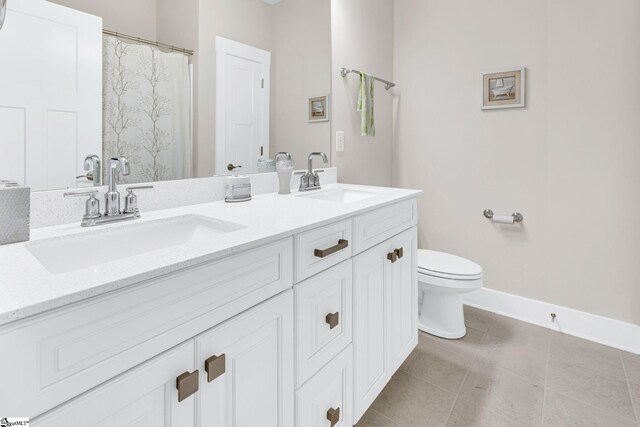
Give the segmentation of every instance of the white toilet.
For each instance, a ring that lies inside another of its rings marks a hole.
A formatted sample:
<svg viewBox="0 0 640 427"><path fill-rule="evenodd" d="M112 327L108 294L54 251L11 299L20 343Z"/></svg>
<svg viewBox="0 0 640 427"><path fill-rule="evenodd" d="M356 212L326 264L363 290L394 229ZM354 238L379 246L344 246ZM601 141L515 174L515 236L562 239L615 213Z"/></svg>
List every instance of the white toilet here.
<svg viewBox="0 0 640 427"><path fill-rule="evenodd" d="M482 287L482 268L477 264L464 258L441 252L419 249L417 258L418 272L418 285L421 297L419 301L419 318L418 325L420 330L439 337L450 339L456 339L464 337L466 333L463 310L462 295L473 291Z"/></svg>

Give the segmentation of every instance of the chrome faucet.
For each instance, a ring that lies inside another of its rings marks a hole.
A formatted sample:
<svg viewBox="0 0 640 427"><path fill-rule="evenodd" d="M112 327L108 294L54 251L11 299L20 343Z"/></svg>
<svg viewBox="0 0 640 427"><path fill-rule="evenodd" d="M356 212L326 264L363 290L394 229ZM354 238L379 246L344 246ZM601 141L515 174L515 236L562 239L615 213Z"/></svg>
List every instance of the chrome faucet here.
<svg viewBox="0 0 640 427"><path fill-rule="evenodd" d="M120 205L120 194L117 190L119 171L125 176L130 174L129 162L125 157L122 156L118 157L114 157L109 160L108 190L105 196L105 216L112 216L121 214Z"/></svg>
<svg viewBox="0 0 640 427"><path fill-rule="evenodd" d="M329 163L327 156L322 152L312 152L308 157L308 167L307 172L302 174L300 181L299 191L307 191L316 190L321 188L320 181L318 173L324 170L319 170L313 171L312 166L313 157L318 156L322 157L323 161L325 164Z"/></svg>
<svg viewBox="0 0 640 427"><path fill-rule="evenodd" d="M102 173L101 162L100 158L96 155L90 155L85 158L84 165L84 171L87 172L86 177L93 182L93 186L97 187L102 185Z"/></svg>
<svg viewBox="0 0 640 427"><path fill-rule="evenodd" d="M133 192L134 190L145 189L150 189L154 186L146 185L127 187L126 189L128 193L125 198L125 205L124 210L120 210L120 194L117 189L118 179L120 171L125 176L130 174L129 162L126 158L122 157L114 157L109 160L109 179L107 192L105 194L105 210L103 214L100 213L100 203L96 196L98 189L64 193L64 197L90 196L85 205L85 213L81 225L85 227L95 226L113 222L130 220L140 218L140 214L137 205L137 197ZM86 160L92 160L92 156L88 156Z"/></svg>

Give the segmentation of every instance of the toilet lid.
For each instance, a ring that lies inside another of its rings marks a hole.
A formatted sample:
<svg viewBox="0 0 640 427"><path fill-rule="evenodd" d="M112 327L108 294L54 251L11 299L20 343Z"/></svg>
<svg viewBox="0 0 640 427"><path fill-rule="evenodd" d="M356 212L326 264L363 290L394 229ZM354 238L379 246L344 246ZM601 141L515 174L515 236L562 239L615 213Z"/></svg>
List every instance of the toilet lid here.
<svg viewBox="0 0 640 427"><path fill-rule="evenodd" d="M482 266L464 258L446 253L428 250L419 249L417 258L418 270L431 275L447 275L444 277L457 276L470 279L482 275Z"/></svg>

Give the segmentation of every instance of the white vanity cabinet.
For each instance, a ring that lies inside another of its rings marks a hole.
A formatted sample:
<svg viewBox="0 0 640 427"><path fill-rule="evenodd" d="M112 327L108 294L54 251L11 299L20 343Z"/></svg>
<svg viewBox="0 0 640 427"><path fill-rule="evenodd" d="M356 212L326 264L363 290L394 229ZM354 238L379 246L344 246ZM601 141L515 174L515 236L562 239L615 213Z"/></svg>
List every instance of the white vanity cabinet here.
<svg viewBox="0 0 640 427"><path fill-rule="evenodd" d="M412 197L340 216L255 248L232 250L226 256L157 276L130 286L1 326L0 341L19 351L0 351L0 410L8 410L12 415L30 417L34 426L105 426L109 425L241 427L349 427L358 421L417 343L417 203Z"/></svg>
<svg viewBox="0 0 640 427"><path fill-rule="evenodd" d="M417 242L417 229L414 227L395 236L360 254L354 258L354 329L353 334L354 362L354 422L358 421L382 390L392 376L417 344Z"/></svg>

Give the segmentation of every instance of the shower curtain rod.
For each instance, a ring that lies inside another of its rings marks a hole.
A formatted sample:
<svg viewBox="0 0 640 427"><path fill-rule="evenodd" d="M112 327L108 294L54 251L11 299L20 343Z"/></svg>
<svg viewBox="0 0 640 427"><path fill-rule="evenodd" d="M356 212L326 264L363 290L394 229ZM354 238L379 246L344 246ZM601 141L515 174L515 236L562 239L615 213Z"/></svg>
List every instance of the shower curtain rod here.
<svg viewBox="0 0 640 427"><path fill-rule="evenodd" d="M103 30L103 34L120 38L134 41L138 43L143 44L154 46L160 48L169 49L172 51L179 52L190 56L194 54L195 51L177 47L167 44L148 40L137 37L131 36L116 32L108 30Z"/></svg>
<svg viewBox="0 0 640 427"><path fill-rule="evenodd" d="M392 82L379 78L375 76L371 76L376 80L382 82L384 85L386 90L388 90L395 86L396 84ZM342 77L346 77L348 73L362 74L362 72L358 70L354 69L341 68L340 73Z"/></svg>

